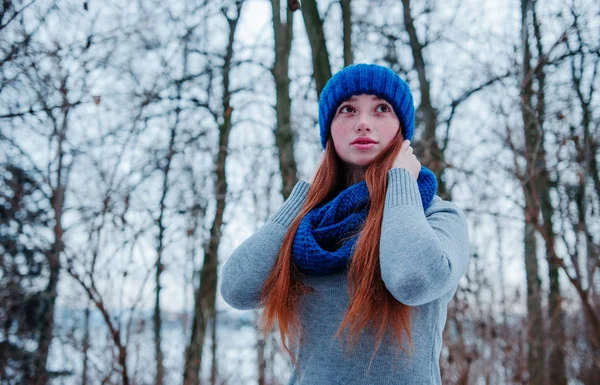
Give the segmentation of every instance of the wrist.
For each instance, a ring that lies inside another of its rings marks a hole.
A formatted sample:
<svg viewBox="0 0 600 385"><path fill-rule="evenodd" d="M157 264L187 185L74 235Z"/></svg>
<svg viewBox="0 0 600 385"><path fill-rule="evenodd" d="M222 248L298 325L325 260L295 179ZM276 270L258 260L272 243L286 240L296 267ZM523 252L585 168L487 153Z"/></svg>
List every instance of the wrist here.
<svg viewBox="0 0 600 385"><path fill-rule="evenodd" d="M386 195L385 207L388 208L394 207L400 205L413 205L422 206L421 197L418 185L418 183L408 169L401 167L397 167L389 170L388 173L388 183Z"/></svg>
<svg viewBox="0 0 600 385"><path fill-rule="evenodd" d="M399 169L406 170L416 181L418 178L418 172L416 176L408 167L402 166L392 166L391 170L392 169Z"/></svg>

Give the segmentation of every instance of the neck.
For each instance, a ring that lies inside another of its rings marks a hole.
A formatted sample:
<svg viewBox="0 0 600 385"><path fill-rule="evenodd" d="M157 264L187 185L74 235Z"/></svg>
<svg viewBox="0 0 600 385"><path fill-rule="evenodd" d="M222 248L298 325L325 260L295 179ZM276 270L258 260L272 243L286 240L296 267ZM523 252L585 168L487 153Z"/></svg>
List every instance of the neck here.
<svg viewBox="0 0 600 385"><path fill-rule="evenodd" d="M347 187L361 181L365 179L365 172L366 168L364 167L353 165L345 165L344 169L346 185L344 186Z"/></svg>

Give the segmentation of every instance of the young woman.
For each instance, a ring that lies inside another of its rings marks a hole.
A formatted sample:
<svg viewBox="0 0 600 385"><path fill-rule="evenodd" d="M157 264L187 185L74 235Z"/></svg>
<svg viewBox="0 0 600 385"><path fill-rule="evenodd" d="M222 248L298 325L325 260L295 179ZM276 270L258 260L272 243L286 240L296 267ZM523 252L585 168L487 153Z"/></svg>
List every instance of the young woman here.
<svg viewBox="0 0 600 385"><path fill-rule="evenodd" d="M262 227L235 250L222 269L221 294L226 302L236 309L264 308L261 325L266 333L277 324L284 348L291 357L294 367L289 384L378 384L441 384L439 361L448 302L455 294L459 280L466 272L469 255L468 225L465 215L456 205L435 195L437 184L434 174L419 163L410 144L414 129L414 105L408 85L390 69L376 65L360 64L346 67L331 78L322 92L319 102L319 125L324 155L311 183L299 181L284 204Z"/></svg>

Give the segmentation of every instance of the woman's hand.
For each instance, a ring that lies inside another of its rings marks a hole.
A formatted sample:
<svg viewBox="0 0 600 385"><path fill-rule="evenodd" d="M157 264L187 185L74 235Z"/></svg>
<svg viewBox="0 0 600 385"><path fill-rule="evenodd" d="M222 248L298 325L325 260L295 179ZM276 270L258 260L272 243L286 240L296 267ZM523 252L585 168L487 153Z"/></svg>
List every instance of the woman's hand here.
<svg viewBox="0 0 600 385"><path fill-rule="evenodd" d="M410 140L404 140L401 148L398 155L394 161L392 168L403 168L407 169L416 180L420 172L421 164L413 153L413 149L410 145Z"/></svg>

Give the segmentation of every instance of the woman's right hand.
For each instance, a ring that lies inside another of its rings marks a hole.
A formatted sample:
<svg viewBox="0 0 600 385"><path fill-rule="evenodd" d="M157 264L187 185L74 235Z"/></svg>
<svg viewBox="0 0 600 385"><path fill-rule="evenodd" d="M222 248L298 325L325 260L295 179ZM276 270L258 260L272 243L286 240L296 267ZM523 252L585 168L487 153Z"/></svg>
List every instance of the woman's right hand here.
<svg viewBox="0 0 600 385"><path fill-rule="evenodd" d="M421 169L421 164L413 153L413 149L410 145L410 141L405 139L398 154L391 168L404 168L408 170L415 179L417 179Z"/></svg>

